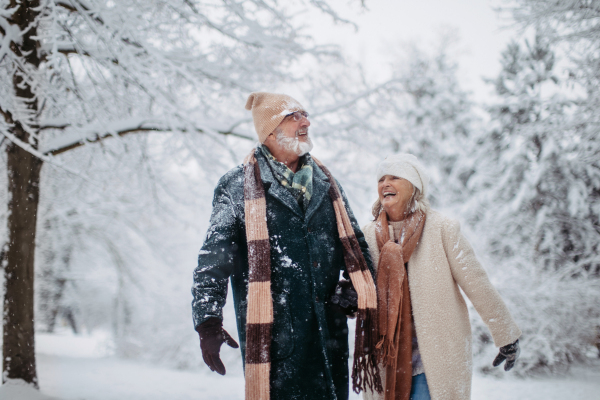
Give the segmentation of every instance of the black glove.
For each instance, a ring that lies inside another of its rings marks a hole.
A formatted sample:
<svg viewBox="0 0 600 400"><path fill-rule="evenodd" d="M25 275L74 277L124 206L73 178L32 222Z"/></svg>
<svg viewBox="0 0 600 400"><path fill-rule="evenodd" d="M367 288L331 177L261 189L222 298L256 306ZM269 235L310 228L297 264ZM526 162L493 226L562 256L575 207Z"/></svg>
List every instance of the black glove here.
<svg viewBox="0 0 600 400"><path fill-rule="evenodd" d="M500 365L505 359L506 361L504 368L505 371L509 371L514 365L520 353L519 340L517 339L514 343L504 346L499 349L499 353L496 357L493 362L493 366L496 367Z"/></svg>
<svg viewBox="0 0 600 400"><path fill-rule="evenodd" d="M225 376L226 370L219 356L221 346L224 342L233 348L238 348L239 346L237 342L222 328L222 323L221 319L215 317L211 317L196 328L197 331L200 337L200 345L204 361L211 370Z"/></svg>
<svg viewBox="0 0 600 400"><path fill-rule="evenodd" d="M355 313L358 309L358 295L353 286L351 281L345 280L340 280L337 285L335 289L334 293L331 298L331 302L339 307L346 315L350 315Z"/></svg>

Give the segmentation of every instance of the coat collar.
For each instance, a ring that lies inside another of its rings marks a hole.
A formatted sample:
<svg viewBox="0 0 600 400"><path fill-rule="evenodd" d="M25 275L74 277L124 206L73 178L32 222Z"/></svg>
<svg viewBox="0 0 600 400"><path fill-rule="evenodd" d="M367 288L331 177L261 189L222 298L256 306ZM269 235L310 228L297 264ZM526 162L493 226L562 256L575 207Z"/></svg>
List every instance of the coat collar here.
<svg viewBox="0 0 600 400"><path fill-rule="evenodd" d="M264 185L265 191L267 193L290 209L294 213L301 217L303 217L302 209L296 200L289 191L282 186L274 175L269 165L267 160L260 149L256 149L255 156L259 165L261 177Z"/></svg>
<svg viewBox="0 0 600 400"><path fill-rule="evenodd" d="M313 193L305 215L296 200L289 191L282 186L272 172L265 157L259 149L256 150L255 156L259 165L261 176L266 192L279 201L300 217L304 218L308 221L318 208L326 196L327 198L330 185L328 178L320 169L312 159L310 161L313 167Z"/></svg>
<svg viewBox="0 0 600 400"><path fill-rule="evenodd" d="M313 171L313 191L312 196L307 208L305 218L308 222L310 219L318 209L325 198L329 198L329 190L331 185L328 178L311 158L310 161L312 163Z"/></svg>

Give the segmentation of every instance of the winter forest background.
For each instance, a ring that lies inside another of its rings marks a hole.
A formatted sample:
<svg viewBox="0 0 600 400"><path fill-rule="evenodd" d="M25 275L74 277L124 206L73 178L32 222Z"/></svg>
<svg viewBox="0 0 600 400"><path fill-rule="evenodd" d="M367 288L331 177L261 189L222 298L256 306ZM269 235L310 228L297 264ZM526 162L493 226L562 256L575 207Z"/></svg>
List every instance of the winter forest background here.
<svg viewBox="0 0 600 400"><path fill-rule="evenodd" d="M446 30L433 45L399 40L387 49L388 62L372 74L338 47L315 40L304 18L316 14L334 29L355 24L344 17L346 7L368 9L370 1L359 2L227 0L48 0L28 1L0 0L0 214L5 282L12 278L10 217L16 194L11 184L11 155L19 151L35 156L27 161L39 171L39 200L35 233L35 330L40 333L72 331L80 335L105 335L107 346L119 357L139 359L182 369L204 368L191 320L191 272L208 223L214 186L221 175L239 163L256 142L250 113L243 108L250 91L288 92L310 111L315 152L341 182L362 225L368 221L375 192L374 170L378 161L392 152L410 152L422 159L432 178L431 205L458 219L523 331L521 357L513 372L522 376L560 373L598 358L600 349L600 4L597 0L521 0L492 2L516 33L497 58L500 72L485 79L491 94L484 100L475 98L458 80L460 40ZM486 328L474 311L472 317L476 370L493 374L491 363L496 351ZM226 352L224 361L230 370L242 364L238 352ZM224 324L230 333L236 332L232 308L227 310Z"/></svg>

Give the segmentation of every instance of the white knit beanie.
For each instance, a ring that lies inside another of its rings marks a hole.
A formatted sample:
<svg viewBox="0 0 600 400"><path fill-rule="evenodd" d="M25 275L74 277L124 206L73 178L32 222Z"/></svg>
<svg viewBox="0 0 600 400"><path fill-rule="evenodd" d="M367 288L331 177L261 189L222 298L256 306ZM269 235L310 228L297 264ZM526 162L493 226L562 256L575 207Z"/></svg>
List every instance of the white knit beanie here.
<svg viewBox="0 0 600 400"><path fill-rule="evenodd" d="M300 103L289 96L282 94L278 94L263 92L254 92L249 95L245 108L251 110L256 131L258 135L260 143L263 143L288 114L298 111L305 111Z"/></svg>
<svg viewBox="0 0 600 400"><path fill-rule="evenodd" d="M394 154L387 157L378 165L377 172L377 180L386 175L390 175L400 177L407 180L415 187L420 190L423 195L426 197L429 178L423 166L414 155L406 153L402 153L398 154Z"/></svg>

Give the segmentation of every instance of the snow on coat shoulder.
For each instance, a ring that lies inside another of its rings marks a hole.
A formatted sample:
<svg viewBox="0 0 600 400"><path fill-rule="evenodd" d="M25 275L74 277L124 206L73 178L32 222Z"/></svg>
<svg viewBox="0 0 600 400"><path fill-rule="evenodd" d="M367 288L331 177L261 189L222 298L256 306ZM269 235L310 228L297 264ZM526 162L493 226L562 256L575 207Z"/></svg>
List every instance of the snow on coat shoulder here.
<svg viewBox="0 0 600 400"><path fill-rule="evenodd" d="M459 399L470 399L472 368L471 330L467 307L460 289L466 294L490 330L495 344L499 347L514 342L521 334L508 309L489 279L469 243L461 233L459 223L431 209L427 217L422 236L408 264L409 286L414 320L419 346L432 400ZM375 221L362 228L376 269L380 255L376 242ZM379 398L371 394L364 394L367 399Z"/></svg>

